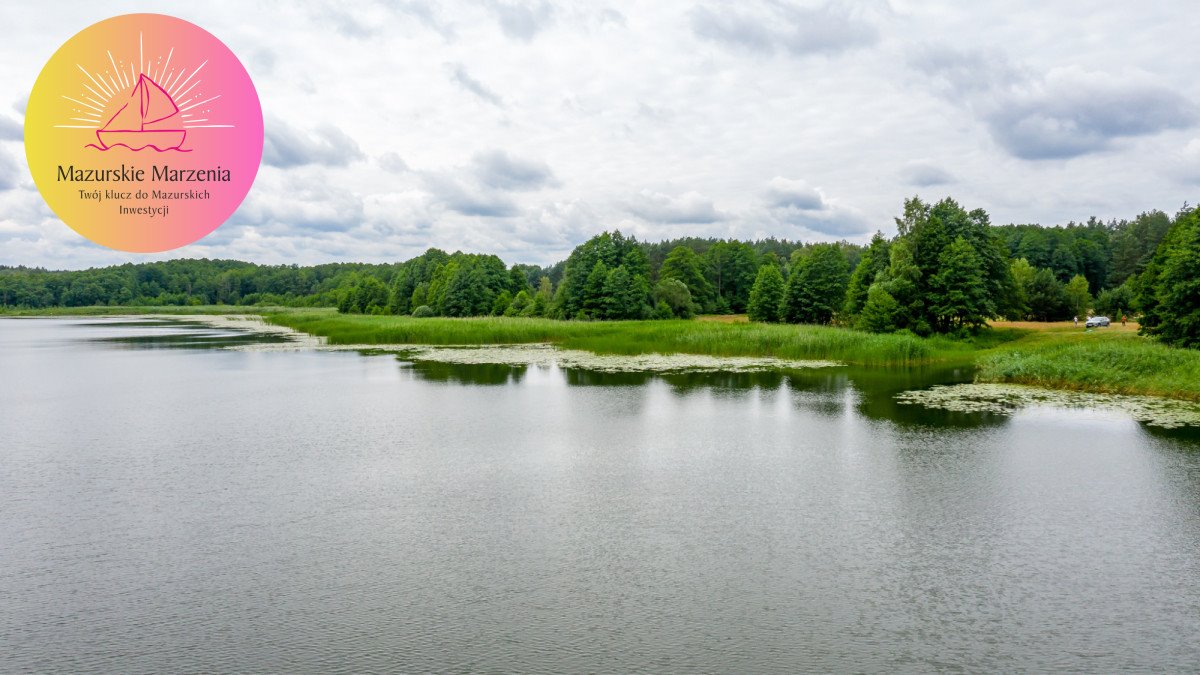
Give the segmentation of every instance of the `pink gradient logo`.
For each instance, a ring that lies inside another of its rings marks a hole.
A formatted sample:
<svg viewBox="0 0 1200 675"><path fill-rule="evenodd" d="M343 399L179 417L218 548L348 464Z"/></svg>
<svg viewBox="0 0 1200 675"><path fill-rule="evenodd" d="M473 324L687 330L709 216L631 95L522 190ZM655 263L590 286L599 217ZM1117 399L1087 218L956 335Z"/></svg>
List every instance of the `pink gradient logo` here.
<svg viewBox="0 0 1200 675"><path fill-rule="evenodd" d="M25 148L35 183L53 211L67 225L98 244L125 251L152 252L168 250L197 241L224 223L243 201L257 175L263 148L262 109L249 75L234 54L214 36L189 22L159 14L133 14L115 17L90 26L71 38L51 57L36 82L26 111Z"/></svg>

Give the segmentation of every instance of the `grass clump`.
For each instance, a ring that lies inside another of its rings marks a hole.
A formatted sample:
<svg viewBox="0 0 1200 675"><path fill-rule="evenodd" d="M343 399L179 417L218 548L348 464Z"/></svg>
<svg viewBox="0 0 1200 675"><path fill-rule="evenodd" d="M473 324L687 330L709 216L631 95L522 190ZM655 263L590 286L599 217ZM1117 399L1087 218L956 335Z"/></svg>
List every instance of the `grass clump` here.
<svg viewBox="0 0 1200 675"><path fill-rule="evenodd" d="M1033 338L979 357L977 381L984 382L1030 384L1050 388L1109 393L1157 395L1200 401L1200 351L1173 348L1134 334L1078 334Z"/></svg>

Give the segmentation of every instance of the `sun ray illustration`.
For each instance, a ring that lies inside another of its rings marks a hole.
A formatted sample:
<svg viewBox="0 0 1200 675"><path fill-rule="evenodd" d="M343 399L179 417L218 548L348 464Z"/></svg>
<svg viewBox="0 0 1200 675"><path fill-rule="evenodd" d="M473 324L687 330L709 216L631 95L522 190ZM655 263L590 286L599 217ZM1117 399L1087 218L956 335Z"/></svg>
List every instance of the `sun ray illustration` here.
<svg viewBox="0 0 1200 675"><path fill-rule="evenodd" d="M172 56L173 56L174 48L172 47L169 51L166 60L160 69L158 69L157 75L161 76L167 72L167 68L169 67Z"/></svg>
<svg viewBox="0 0 1200 675"><path fill-rule="evenodd" d="M101 94L85 83L83 83L83 87L93 94L96 98L100 99L105 102L106 102L111 98L102 94Z"/></svg>
<svg viewBox="0 0 1200 675"><path fill-rule="evenodd" d="M174 98L181 98L191 91L193 89L202 82L202 80L198 80L195 82L184 91L177 95L173 95Z"/></svg>
<svg viewBox="0 0 1200 675"><path fill-rule="evenodd" d="M87 104L63 95L64 100L65 99L84 106L95 109L98 112L103 112L103 109L98 107Z"/></svg>
<svg viewBox="0 0 1200 675"><path fill-rule="evenodd" d="M220 95L218 95L205 100L204 100L182 109L183 110L190 110L198 106L220 98Z"/></svg>
<svg viewBox="0 0 1200 675"><path fill-rule="evenodd" d="M191 73L175 90L167 93L174 97L180 95L176 93L179 87L186 85L188 81L198 73L209 62L206 60ZM199 82L197 80L197 85Z"/></svg>
<svg viewBox="0 0 1200 675"><path fill-rule="evenodd" d="M66 111L65 120L71 124L53 125L57 128L94 130L96 142L87 145L103 152L120 146L135 151L150 147L159 152L170 150L189 152L183 146L190 129L235 128L232 124L200 124L221 121L219 110L210 105L222 98L222 94L199 88L204 80L198 76L207 64L207 59L192 69L172 64L175 48L170 47L165 58L152 52L147 61L144 34L139 32L136 66L133 57L117 59L112 48L104 51L108 66L91 71L82 64L75 64L85 78L80 83L80 92L73 97L63 93L62 98L76 106Z"/></svg>
<svg viewBox="0 0 1200 675"><path fill-rule="evenodd" d="M175 86L178 82L180 78L182 78L187 69L183 67L175 77L174 80L166 84L165 87L168 91Z"/></svg>
<svg viewBox="0 0 1200 675"><path fill-rule="evenodd" d="M112 97L112 93L92 75L85 70L82 65L76 64L80 71L86 76L95 84L101 89L106 92L106 99ZM87 86L86 84L83 86Z"/></svg>
<svg viewBox="0 0 1200 675"><path fill-rule="evenodd" d="M122 87L127 88L128 84L125 80L121 69L117 65L110 49L107 53L113 69L117 74L119 84L114 82L114 87Z"/></svg>

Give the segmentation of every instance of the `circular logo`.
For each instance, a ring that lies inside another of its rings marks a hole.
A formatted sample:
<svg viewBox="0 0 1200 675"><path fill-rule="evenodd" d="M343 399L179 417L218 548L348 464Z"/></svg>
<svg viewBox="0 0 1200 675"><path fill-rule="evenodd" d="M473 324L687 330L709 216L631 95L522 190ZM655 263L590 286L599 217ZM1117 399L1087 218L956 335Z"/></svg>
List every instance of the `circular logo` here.
<svg viewBox="0 0 1200 675"><path fill-rule="evenodd" d="M221 225L243 201L259 169L263 146L263 119L258 97L247 72L235 55L216 37L189 22L158 14L129 14L99 22L78 33L55 52L38 77L27 106L25 125L26 154L35 183L54 213L79 234L105 247L132 252L162 252L197 241Z"/></svg>

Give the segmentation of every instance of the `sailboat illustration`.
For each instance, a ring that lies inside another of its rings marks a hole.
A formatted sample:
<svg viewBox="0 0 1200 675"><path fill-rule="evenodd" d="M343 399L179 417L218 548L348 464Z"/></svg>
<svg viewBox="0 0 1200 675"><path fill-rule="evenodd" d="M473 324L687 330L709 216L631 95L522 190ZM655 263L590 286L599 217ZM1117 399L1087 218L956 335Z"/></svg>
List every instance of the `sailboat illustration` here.
<svg viewBox="0 0 1200 675"><path fill-rule="evenodd" d="M128 101L96 132L100 150L108 150L120 144L136 152L150 146L157 151L180 150L187 133L179 116L179 109L172 97L160 86L145 74L141 74Z"/></svg>

